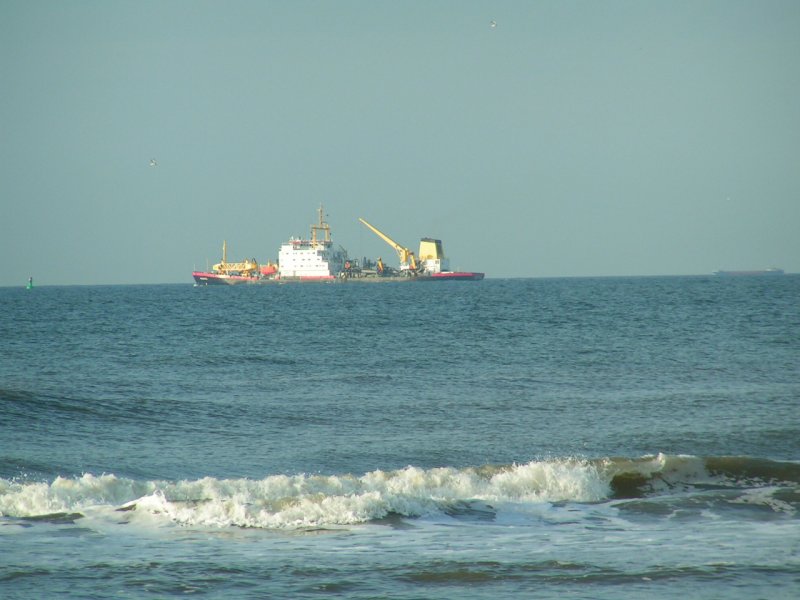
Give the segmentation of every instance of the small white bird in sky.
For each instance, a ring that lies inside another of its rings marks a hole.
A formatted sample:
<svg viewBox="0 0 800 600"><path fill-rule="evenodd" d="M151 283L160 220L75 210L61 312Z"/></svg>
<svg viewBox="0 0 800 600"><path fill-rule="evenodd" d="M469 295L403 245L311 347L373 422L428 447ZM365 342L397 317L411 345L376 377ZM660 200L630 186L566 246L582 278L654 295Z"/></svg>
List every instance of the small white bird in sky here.
<svg viewBox="0 0 800 600"><path fill-rule="evenodd" d="M497 24L496 25L496 21L492 20L491 22L490 20L490 28L495 29Z"/></svg>
<svg viewBox="0 0 800 600"><path fill-rule="evenodd" d="M153 158L154 159L150 159L149 165L152 167L156 167L157 165L157 161Z"/></svg>

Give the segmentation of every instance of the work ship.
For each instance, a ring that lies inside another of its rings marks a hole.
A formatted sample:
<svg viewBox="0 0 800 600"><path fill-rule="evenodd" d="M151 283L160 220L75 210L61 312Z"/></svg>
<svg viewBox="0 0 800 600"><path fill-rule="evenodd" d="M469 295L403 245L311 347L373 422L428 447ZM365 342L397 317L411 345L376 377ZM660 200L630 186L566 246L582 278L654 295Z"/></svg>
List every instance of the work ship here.
<svg viewBox="0 0 800 600"><path fill-rule="evenodd" d="M440 239L421 238L418 254L401 245L363 219L358 220L396 250L399 260L399 267L394 267L384 264L381 258L374 261L365 258L361 260L349 258L346 249L333 246L330 225L325 221L323 207L318 208L318 223L311 225L309 239L296 239L292 237L280 246L277 263L260 264L253 258L237 262L227 262L227 247L224 241L221 262L213 266L210 271L193 271L195 285L222 285L303 282L350 282L429 281L475 281L484 279L484 273L475 272L451 271Z"/></svg>
<svg viewBox="0 0 800 600"><path fill-rule="evenodd" d="M712 272L716 276L726 277L737 276L767 276L784 275L785 273L783 269L772 267L771 268L756 270L744 270L732 271L720 270Z"/></svg>

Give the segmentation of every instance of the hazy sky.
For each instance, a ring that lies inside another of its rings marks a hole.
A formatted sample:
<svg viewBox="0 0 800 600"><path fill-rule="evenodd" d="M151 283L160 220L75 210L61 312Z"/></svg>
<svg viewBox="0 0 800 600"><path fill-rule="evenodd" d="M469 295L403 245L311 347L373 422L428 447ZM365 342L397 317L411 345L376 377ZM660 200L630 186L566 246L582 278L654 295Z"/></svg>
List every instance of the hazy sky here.
<svg viewBox="0 0 800 600"><path fill-rule="evenodd" d="M230 258L276 259L280 244L291 235L305 235L323 202L337 243L354 255L396 259L391 249L357 221L361 216L412 249L423 236L442 238L453 267L484 271L491 277L693 274L773 266L800 272L800 4L797 0L581 1L396 1L0 0L0 285L57 284L192 282L191 271L217 261L225 238Z"/></svg>

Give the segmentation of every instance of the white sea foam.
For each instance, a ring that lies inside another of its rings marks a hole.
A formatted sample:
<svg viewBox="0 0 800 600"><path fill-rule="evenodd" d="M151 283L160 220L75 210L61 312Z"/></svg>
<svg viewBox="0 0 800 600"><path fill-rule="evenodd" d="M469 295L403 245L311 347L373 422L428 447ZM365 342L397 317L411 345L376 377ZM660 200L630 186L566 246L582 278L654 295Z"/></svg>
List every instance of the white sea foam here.
<svg viewBox="0 0 800 600"><path fill-rule="evenodd" d="M103 508L108 510L123 509L179 524L215 527L294 528L346 525L369 522L393 514L411 517L450 513L473 503L488 505L497 510L562 502L595 503L611 498L614 477L630 473L646 482L650 492L670 491L710 479L701 457L659 455L636 459L609 459L594 461L575 459L537 461L516 465L473 468L441 468L423 469L411 466L397 471L375 471L362 475L274 475L260 480L206 478L190 481L159 481L141 482L109 475L95 476L89 474L73 479L59 477L50 483L30 483L0 480L0 516L26 518L59 513L82 513Z"/></svg>
<svg viewBox="0 0 800 600"><path fill-rule="evenodd" d="M575 460L530 462L506 467L421 469L413 466L394 472L376 471L360 476L278 475L259 480L206 478L193 481L167 482L139 482L110 475L94 476L89 474L73 479L58 477L51 483L23 483L0 480L0 515L23 518L58 513L74 513L97 507L134 509L138 512L165 517L178 524L224 527L229 526L272 528L291 528L356 524L382 518L392 513L408 516L423 516L445 511L455 505L476 501L488 503L537 503L559 501L598 501L608 496L609 479L588 462Z"/></svg>
<svg viewBox="0 0 800 600"><path fill-rule="evenodd" d="M95 476L89 473L77 478L56 477L51 483L38 482L30 483L11 481L0 479L0 516L27 517L69 512L78 512L97 506L116 506L140 497L155 488L155 482L140 482L109 475Z"/></svg>
<svg viewBox="0 0 800 600"><path fill-rule="evenodd" d="M740 504L754 506L761 506L769 509L775 513L780 513L789 516L795 516L797 513L797 508L788 502L775 497L775 493L781 488L773 487L767 487L747 491L739 497L732 500L732 504Z"/></svg>

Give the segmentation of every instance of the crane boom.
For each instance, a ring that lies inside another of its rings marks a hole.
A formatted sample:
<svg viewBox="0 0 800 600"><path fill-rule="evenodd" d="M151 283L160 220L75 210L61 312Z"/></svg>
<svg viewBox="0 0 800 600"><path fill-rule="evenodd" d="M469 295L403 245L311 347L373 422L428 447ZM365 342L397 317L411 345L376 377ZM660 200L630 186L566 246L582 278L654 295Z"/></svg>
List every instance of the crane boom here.
<svg viewBox="0 0 800 600"><path fill-rule="evenodd" d="M396 251L400 260L401 265L401 269L409 269L416 270L416 260L412 251L402 246L393 240L387 235L379 230L362 218L358 220L382 239Z"/></svg>

